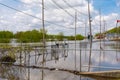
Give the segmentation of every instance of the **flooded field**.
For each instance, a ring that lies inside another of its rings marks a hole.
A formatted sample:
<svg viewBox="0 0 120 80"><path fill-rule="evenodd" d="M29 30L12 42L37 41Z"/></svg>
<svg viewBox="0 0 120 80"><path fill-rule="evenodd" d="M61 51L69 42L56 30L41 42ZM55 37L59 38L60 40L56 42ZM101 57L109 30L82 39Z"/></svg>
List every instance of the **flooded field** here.
<svg viewBox="0 0 120 80"><path fill-rule="evenodd" d="M90 45L88 41L77 41L76 48L75 47L75 43L74 41L70 41L66 43L68 44L63 45L55 46L55 42L48 42L46 48L44 50L39 47L33 47L28 50L19 50L15 53L16 61L13 65L4 64L0 64L0 80L94 80L94 79L77 75L68 71L65 70L74 70L78 71L87 72L89 67L91 72L92 70L93 72L97 71L101 71L116 70L120 69L120 42L109 41L101 42L93 42L92 45L92 49L90 65L89 66L89 62L90 48L89 47ZM31 46L36 44L30 44ZM16 46L15 43L14 46ZM2 56L2 51L1 54ZM8 52L3 52L6 53ZM44 56L43 54L44 51ZM62 70L59 70L60 69Z"/></svg>

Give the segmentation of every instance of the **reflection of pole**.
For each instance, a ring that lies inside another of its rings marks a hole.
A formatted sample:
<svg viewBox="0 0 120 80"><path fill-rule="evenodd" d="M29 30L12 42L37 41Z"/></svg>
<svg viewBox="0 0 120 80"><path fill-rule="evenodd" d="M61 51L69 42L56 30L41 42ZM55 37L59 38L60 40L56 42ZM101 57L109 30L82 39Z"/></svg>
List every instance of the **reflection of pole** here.
<svg viewBox="0 0 120 80"><path fill-rule="evenodd" d="M20 53L20 65L22 65L22 43L21 41ZM22 68L20 68L20 75L21 73L20 77L22 77Z"/></svg>
<svg viewBox="0 0 120 80"><path fill-rule="evenodd" d="M92 35L91 22L91 18L90 11L90 7L89 2L91 1L88 0L88 9L89 21L90 33L90 51L89 60L89 64L88 71L90 71L91 59L91 55L92 49L91 51L92 47Z"/></svg>
<svg viewBox="0 0 120 80"><path fill-rule="evenodd" d="M119 44L116 42L116 58L118 62L118 59L117 48ZM119 37L118 34L118 26L117 28L118 23L117 21L116 26L117 37Z"/></svg>
<svg viewBox="0 0 120 80"><path fill-rule="evenodd" d="M87 39L87 36L86 31L87 33L86 28L86 21L85 23L85 36ZM87 60L86 59L87 59L86 54L86 46L85 48L85 64ZM86 43L84 44L86 45Z"/></svg>
<svg viewBox="0 0 120 80"><path fill-rule="evenodd" d="M77 11L75 11L75 71L76 69L76 32L77 20Z"/></svg>
<svg viewBox="0 0 120 80"><path fill-rule="evenodd" d="M106 32L106 22L103 18L104 26L104 30L103 28L104 33L103 38L104 36L104 44L103 49L105 49L105 42ZM103 52L103 59L105 59L105 50Z"/></svg>
<svg viewBox="0 0 120 80"><path fill-rule="evenodd" d="M30 51L27 52L29 52L28 55L29 53L28 58L28 66L30 66ZM30 68L28 68L28 80L30 80Z"/></svg>
<svg viewBox="0 0 120 80"><path fill-rule="evenodd" d="M81 73L82 66L82 62L81 51L81 43L80 46L80 71ZM80 75L80 80L81 80L81 76Z"/></svg>
<svg viewBox="0 0 120 80"><path fill-rule="evenodd" d="M35 64L37 64L37 53L36 50L38 49L35 49Z"/></svg>
<svg viewBox="0 0 120 80"><path fill-rule="evenodd" d="M81 49L81 43L80 46L80 71L81 73L82 63L82 58L81 55L82 57L81 52L82 52Z"/></svg>
<svg viewBox="0 0 120 80"><path fill-rule="evenodd" d="M22 64L22 43L21 41L20 53L20 64Z"/></svg>

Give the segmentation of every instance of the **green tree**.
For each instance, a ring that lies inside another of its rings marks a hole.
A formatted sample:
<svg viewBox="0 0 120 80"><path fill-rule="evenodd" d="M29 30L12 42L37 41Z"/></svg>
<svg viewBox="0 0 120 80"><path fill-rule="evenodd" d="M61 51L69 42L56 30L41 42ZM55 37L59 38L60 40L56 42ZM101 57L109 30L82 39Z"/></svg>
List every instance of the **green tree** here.
<svg viewBox="0 0 120 80"><path fill-rule="evenodd" d="M76 40L83 40L84 38L85 37L79 34L76 35Z"/></svg>
<svg viewBox="0 0 120 80"><path fill-rule="evenodd" d="M68 36L68 40L75 40L75 37L71 35L72 36Z"/></svg>
<svg viewBox="0 0 120 80"><path fill-rule="evenodd" d="M105 32L107 33L119 33L120 35L120 26L118 27L116 27L111 29L107 31Z"/></svg>
<svg viewBox="0 0 120 80"><path fill-rule="evenodd" d="M13 33L9 31L0 31L0 43L9 43L12 38L13 38Z"/></svg>
<svg viewBox="0 0 120 80"><path fill-rule="evenodd" d="M59 32L61 33L58 33L58 35L56 35L57 40L58 40L62 41L64 39L64 35L63 32Z"/></svg>

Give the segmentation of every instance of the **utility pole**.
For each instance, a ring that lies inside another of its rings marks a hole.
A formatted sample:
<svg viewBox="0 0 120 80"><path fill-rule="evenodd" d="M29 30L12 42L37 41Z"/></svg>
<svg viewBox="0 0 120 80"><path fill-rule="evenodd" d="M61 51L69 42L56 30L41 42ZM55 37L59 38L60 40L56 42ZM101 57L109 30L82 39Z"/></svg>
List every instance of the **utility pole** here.
<svg viewBox="0 0 120 80"><path fill-rule="evenodd" d="M100 36L99 34L100 42L100 50L99 63L99 67L101 64L101 50L102 48L101 43L101 39L103 36L101 32L101 9L99 9L99 16L100 22L99 20L100 24ZM99 69L100 71L100 68Z"/></svg>
<svg viewBox="0 0 120 80"><path fill-rule="evenodd" d="M85 19L85 37L86 39L87 37L87 33L86 35L87 31L86 32L87 25L86 24L87 24ZM85 63L87 61L86 58L87 58L86 55L86 46L85 49ZM86 41L88 39L84 40Z"/></svg>
<svg viewBox="0 0 120 80"><path fill-rule="evenodd" d="M99 9L99 13L100 23L100 36L99 34L100 38L100 50L102 48L101 45L101 40L102 36L101 29L101 9Z"/></svg>
<svg viewBox="0 0 120 80"><path fill-rule="evenodd" d="M43 45L45 48L45 29L44 16L44 0L42 0L42 21L43 33Z"/></svg>
<svg viewBox="0 0 120 80"><path fill-rule="evenodd" d="M103 17L103 22L104 24L103 31L105 35L106 27L106 22Z"/></svg>
<svg viewBox="0 0 120 80"><path fill-rule="evenodd" d="M44 60L45 50L44 52L46 43L45 40L45 31L44 18L44 0L42 0L42 21L43 33L42 31L43 35L43 58L42 67L44 67ZM44 79L44 72L42 68L42 80Z"/></svg>
<svg viewBox="0 0 120 80"><path fill-rule="evenodd" d="M118 27L119 29L118 24L119 20L117 20L116 25L116 36L117 34L116 39L118 38L119 40L119 32ZM118 52L119 44L116 42L116 46L117 48L118 47L117 49L116 47L116 59L118 60Z"/></svg>
<svg viewBox="0 0 120 80"><path fill-rule="evenodd" d="M77 11L75 9L75 71L76 69L76 33L77 21Z"/></svg>
<svg viewBox="0 0 120 80"><path fill-rule="evenodd" d="M91 51L92 47L92 33L91 22L92 20L91 19L90 8L90 4L89 6L90 1L88 0L88 11L89 23L90 35L90 48L89 61L88 72L90 71L91 59L91 55L92 49Z"/></svg>
<svg viewBox="0 0 120 80"><path fill-rule="evenodd" d="M105 34L106 30L106 22L103 17L103 21L104 25L103 30L104 34ZM104 35L104 36L105 36L105 35Z"/></svg>
<svg viewBox="0 0 120 80"><path fill-rule="evenodd" d="M103 18L103 35L104 39L103 37L104 41L104 46L103 46L105 50L105 43L106 31L106 21L104 20L104 16Z"/></svg>

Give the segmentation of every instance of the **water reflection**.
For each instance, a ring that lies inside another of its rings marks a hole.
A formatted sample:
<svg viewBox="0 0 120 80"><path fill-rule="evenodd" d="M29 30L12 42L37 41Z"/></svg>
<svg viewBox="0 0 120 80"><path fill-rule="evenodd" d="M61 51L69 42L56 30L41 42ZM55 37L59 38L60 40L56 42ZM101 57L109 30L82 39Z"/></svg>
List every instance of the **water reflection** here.
<svg viewBox="0 0 120 80"><path fill-rule="evenodd" d="M78 76L64 71L53 70L52 69L56 68L61 69L75 70L74 66L76 65L76 69L76 70L80 71L88 71L89 46L90 46L89 42L80 42L78 41L76 45L77 49L76 50L76 64L75 63L74 50L75 45L73 41L69 42L69 46L65 44L55 45L57 44L46 46L46 48L44 54L45 55L44 58L45 61L43 62L43 56L42 50L44 49L39 46L26 48L25 46L20 49L20 50L16 48L15 55L16 55L16 59L17 61L13 64L17 65L19 64L27 67L16 66L0 65L0 76L2 79L15 80L81 80L92 80L92 79ZM94 42L96 43L93 43L92 57L91 66L91 71L102 71L106 70L119 69L120 66L119 61L120 56L118 51L116 56L116 49L112 47L116 45L113 45L117 43L113 42L102 42L102 49L100 49L99 45L101 44L98 42ZM34 67L28 67L31 66L37 66L42 67L42 64L44 63L44 67L52 68L51 69L51 70L45 69L37 69ZM0 50L2 55L2 51L4 50ZM9 53L5 51L4 53ZM81 60L80 58L81 55ZM117 55L117 59L116 57Z"/></svg>
<svg viewBox="0 0 120 80"><path fill-rule="evenodd" d="M25 77L24 72L24 70L22 70L18 67L16 67L9 65L0 64L0 76L2 79L2 80L6 79L4 80L25 80L24 77Z"/></svg>
<svg viewBox="0 0 120 80"><path fill-rule="evenodd" d="M106 42L105 46L111 47L113 49L118 49L116 50L120 51L120 41L112 41L110 42Z"/></svg>

